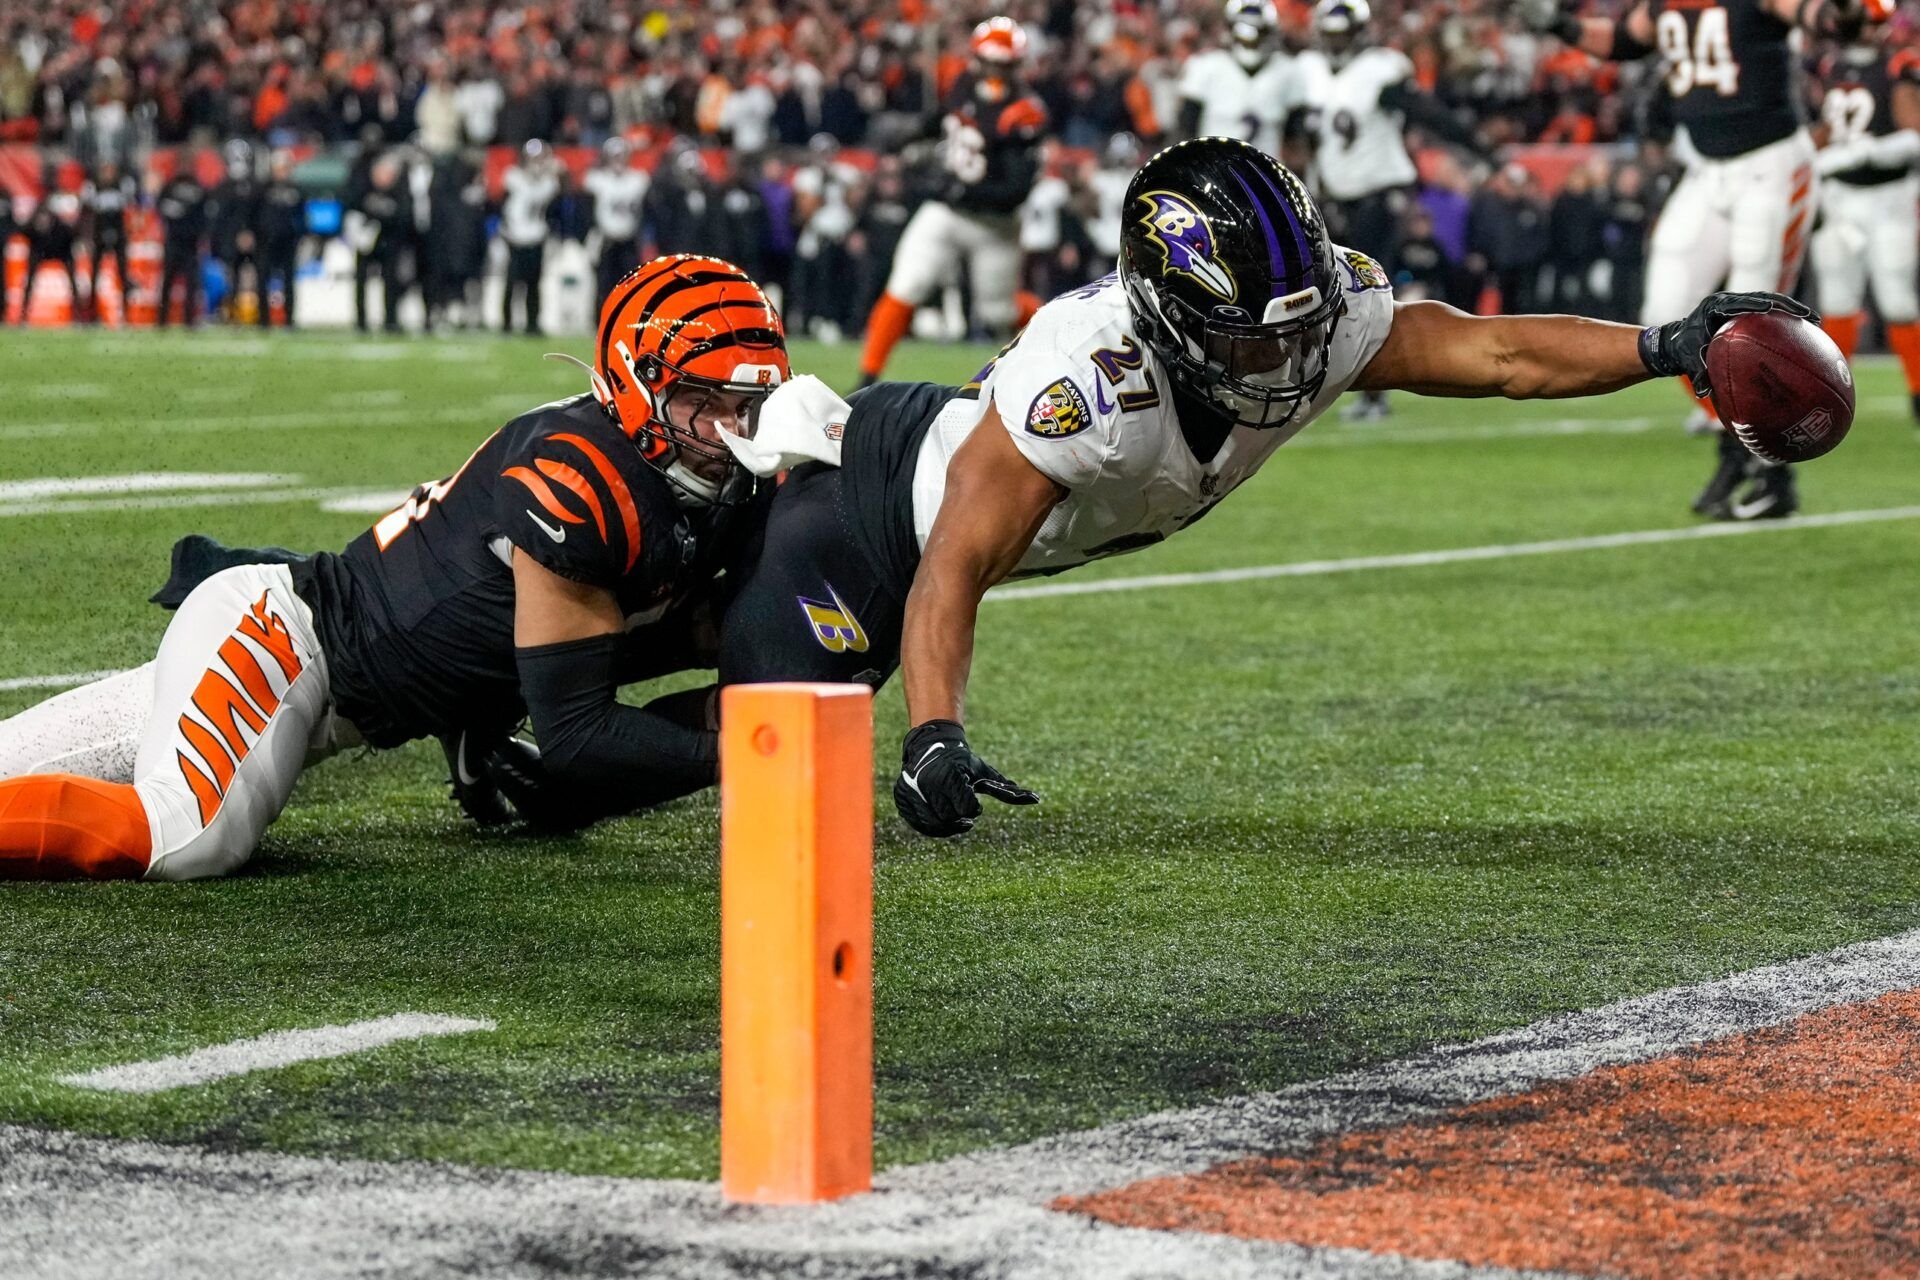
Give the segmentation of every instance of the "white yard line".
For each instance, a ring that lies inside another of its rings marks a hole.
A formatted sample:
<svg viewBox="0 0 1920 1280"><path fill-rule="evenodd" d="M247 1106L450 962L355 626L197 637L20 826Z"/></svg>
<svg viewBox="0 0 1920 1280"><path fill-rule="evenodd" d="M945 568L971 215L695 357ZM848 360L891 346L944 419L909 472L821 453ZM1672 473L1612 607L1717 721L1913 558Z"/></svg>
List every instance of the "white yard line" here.
<svg viewBox="0 0 1920 1280"><path fill-rule="evenodd" d="M538 391L521 392L504 392L455 405L412 408L371 408L346 405L337 408L294 412L180 416L177 408L143 416L120 413L83 420L0 424L0 441L97 434L109 432L197 433L229 431L436 426L469 423L481 433L501 425L505 418L547 403Z"/></svg>
<svg viewBox="0 0 1920 1280"><path fill-rule="evenodd" d="M12 677L0 679L0 692L19 690L60 689L86 684L123 673L123 669L105 669L93 671Z"/></svg>
<svg viewBox="0 0 1920 1280"><path fill-rule="evenodd" d="M246 489L299 484L300 476L274 473L144 472L140 473L67 477L46 477L14 481L0 481L0 504L38 498L141 493L204 489Z"/></svg>
<svg viewBox="0 0 1920 1280"><path fill-rule="evenodd" d="M363 487L297 487L202 493L129 495L116 497L80 498L64 501L36 501L0 503L0 519L28 517L85 515L107 512L297 503L370 502L369 491ZM389 509L405 498L405 490L394 490L381 510Z"/></svg>
<svg viewBox="0 0 1920 1280"><path fill-rule="evenodd" d="M104 1068L87 1073L60 1077L60 1083L87 1089L132 1093L150 1093L204 1084L257 1071L349 1055L405 1040L496 1029L494 1021L417 1013L402 1013L369 1020L307 1029L275 1031L260 1036L202 1048L185 1054Z"/></svg>
<svg viewBox="0 0 1920 1280"><path fill-rule="evenodd" d="M1380 569L1400 569L1757 534L1786 532L1920 518L1920 505L1892 508L1835 512L1774 521L1719 523L1513 544L1497 544L1434 551L1264 565L1206 571L1135 576L1001 588L987 593L987 601L1008 601L1325 575Z"/></svg>
<svg viewBox="0 0 1920 1280"><path fill-rule="evenodd" d="M1417 423L1343 424L1328 430L1306 432L1288 443L1287 448L1338 447L1377 444L1428 444L1564 436L1642 434L1670 426L1677 436L1680 431L1680 420L1645 417L1626 418L1571 418L1536 421L1523 421L1474 427L1421 427Z"/></svg>

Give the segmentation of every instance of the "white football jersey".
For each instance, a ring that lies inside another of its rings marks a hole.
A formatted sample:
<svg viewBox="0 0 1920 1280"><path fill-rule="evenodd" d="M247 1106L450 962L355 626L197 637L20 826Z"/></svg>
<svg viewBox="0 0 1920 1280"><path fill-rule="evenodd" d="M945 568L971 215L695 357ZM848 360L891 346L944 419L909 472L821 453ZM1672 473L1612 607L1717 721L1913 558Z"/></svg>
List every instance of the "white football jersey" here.
<svg viewBox="0 0 1920 1280"><path fill-rule="evenodd" d="M1224 136L1249 141L1270 155L1278 155L1285 117L1296 101L1294 58L1276 49L1250 70L1227 49L1213 49L1193 55L1186 63L1181 82L1181 97L1201 104L1200 136Z"/></svg>
<svg viewBox="0 0 1920 1280"><path fill-rule="evenodd" d="M649 176L638 169L597 166L586 172L582 186L593 198L593 212L596 228L605 240L629 241L638 235L645 200L650 184Z"/></svg>
<svg viewBox="0 0 1920 1280"><path fill-rule="evenodd" d="M1383 47L1365 48L1337 69L1320 50L1303 53L1299 58L1303 103L1315 112L1316 136L1315 170L1323 194L1337 200L1352 200L1386 189L1415 183L1418 173L1405 145L1402 116L1381 106L1381 95L1391 86L1412 78L1414 66L1404 53Z"/></svg>
<svg viewBox="0 0 1920 1280"><path fill-rule="evenodd" d="M989 367L977 399L955 399L943 410L921 446L914 477L915 530L923 550L944 494L946 466L992 403L1014 443L1033 465L1070 492L1046 520L1015 576L1055 571L1156 543L1189 524L1253 475L1273 453L1321 414L1351 385L1384 343L1392 323L1393 297L1383 270L1364 255L1336 247L1333 255L1346 290L1346 312L1336 325L1325 383L1317 397L1282 428L1235 427L1211 459L1197 459L1180 429L1166 374L1151 351L1135 337L1124 293L1115 276L1062 296L1041 308L1016 342Z"/></svg>

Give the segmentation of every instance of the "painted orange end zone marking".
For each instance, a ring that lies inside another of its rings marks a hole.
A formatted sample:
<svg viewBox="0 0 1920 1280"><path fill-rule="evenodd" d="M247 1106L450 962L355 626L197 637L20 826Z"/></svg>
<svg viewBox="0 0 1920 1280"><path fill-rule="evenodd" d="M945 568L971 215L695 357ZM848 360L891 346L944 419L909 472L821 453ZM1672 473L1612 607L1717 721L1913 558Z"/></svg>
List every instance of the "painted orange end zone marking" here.
<svg viewBox="0 0 1920 1280"><path fill-rule="evenodd" d="M1147 1181L1053 1205L1124 1226L1192 1230L1485 1265L1634 1277L1911 1277L1920 1273L1920 991L1826 1011L1667 1058L1612 1069L1455 1110L1433 1121L1325 1138L1303 1156L1246 1160L1192 1176Z"/></svg>

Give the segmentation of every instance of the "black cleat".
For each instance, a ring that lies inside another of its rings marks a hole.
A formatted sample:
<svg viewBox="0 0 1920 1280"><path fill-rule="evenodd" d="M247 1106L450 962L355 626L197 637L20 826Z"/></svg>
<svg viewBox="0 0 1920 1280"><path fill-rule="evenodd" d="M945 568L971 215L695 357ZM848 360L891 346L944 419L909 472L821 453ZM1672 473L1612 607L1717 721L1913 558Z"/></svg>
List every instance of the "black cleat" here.
<svg viewBox="0 0 1920 1280"><path fill-rule="evenodd" d="M1718 436L1718 460L1716 469L1706 485L1694 500L1691 509L1697 514L1716 519L1734 519L1731 501L1734 491L1749 474L1749 469L1756 461L1748 450L1729 432L1721 431Z"/></svg>
<svg viewBox="0 0 1920 1280"><path fill-rule="evenodd" d="M879 374L863 373L860 378L855 390L863 390L877 384L880 378Z"/></svg>
<svg viewBox="0 0 1920 1280"><path fill-rule="evenodd" d="M1798 510L1797 487L1792 467L1784 464L1758 464L1746 492L1731 504L1730 519L1741 521L1787 518Z"/></svg>
<svg viewBox="0 0 1920 1280"><path fill-rule="evenodd" d="M1910 398L1911 410L1917 426L1920 426L1920 393L1914 393Z"/></svg>

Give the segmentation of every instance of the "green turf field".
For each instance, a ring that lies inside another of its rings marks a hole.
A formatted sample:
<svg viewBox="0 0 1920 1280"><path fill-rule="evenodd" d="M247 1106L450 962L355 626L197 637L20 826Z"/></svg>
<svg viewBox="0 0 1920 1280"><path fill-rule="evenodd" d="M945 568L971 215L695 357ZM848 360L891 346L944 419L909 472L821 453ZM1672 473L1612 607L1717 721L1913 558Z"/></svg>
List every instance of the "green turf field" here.
<svg viewBox="0 0 1920 1280"><path fill-rule="evenodd" d="M1920 671L1919 522L1903 520L1515 558L987 604L969 721L976 747L1046 800L948 844L913 838L877 794L877 1141L882 1164L907 1162L1312 1077L1575 1008L1913 926L1920 918ZM319 766L240 877L200 885L0 885L0 1120L231 1146L629 1174L712 1177L717 1140L717 821L710 796L562 841L477 833L446 800L438 749L417 748ZM0 351L0 679L127 666L150 658L166 617L146 603L177 534L333 549L371 522L314 497L393 492L450 472L511 411L575 390L580 376L519 341L357 342L322 337L25 335L7 331ZM1085 569L1080 579L1395 554L1680 527L1712 451L1677 430L1684 405L1664 384L1598 401L1535 406L1400 399L1387 427L1318 424L1207 520L1168 545ZM405 1010L494 1018L500 1028L142 1098L98 1095L56 1083L58 1075L260 1033ZM1894 370L1870 366L1852 439L1802 476L1809 514L1898 507L1920 501L1920 453ZM17 481L166 471L263 474L248 502L137 508L97 496L33 498ZM906 350L900 375L964 379L981 350ZM878 700L877 765L890 773L904 716L897 688ZM855 354L848 348L798 351L796 365L845 385ZM46 695L0 690L0 715Z"/></svg>

